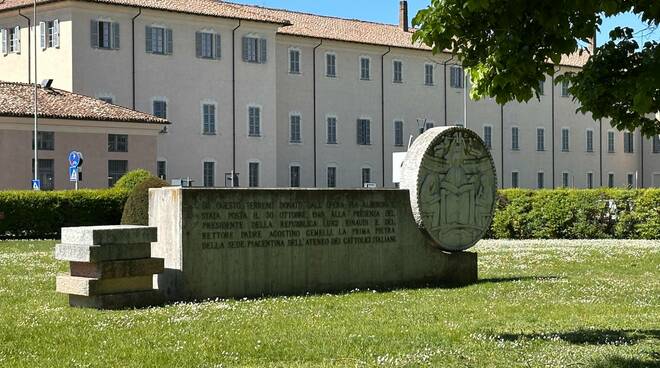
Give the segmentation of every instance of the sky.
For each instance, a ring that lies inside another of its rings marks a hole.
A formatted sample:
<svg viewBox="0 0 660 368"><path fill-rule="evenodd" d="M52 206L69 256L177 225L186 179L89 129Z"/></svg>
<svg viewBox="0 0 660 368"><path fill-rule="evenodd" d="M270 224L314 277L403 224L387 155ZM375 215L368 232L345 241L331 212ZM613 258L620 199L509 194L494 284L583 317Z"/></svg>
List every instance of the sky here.
<svg viewBox="0 0 660 368"><path fill-rule="evenodd" d="M322 15L335 16L345 18L352 18L390 24L398 24L399 6L399 0L228 0L233 2L306 12ZM609 31L618 26L628 26L638 30L646 27L640 19L633 14L624 14L619 16L607 19L604 22L601 31L597 37L597 41L599 45L608 39ZM421 9L429 5L431 0L409 0L409 15L410 19ZM658 30L649 37L660 41L660 30ZM644 41L640 34L637 41Z"/></svg>

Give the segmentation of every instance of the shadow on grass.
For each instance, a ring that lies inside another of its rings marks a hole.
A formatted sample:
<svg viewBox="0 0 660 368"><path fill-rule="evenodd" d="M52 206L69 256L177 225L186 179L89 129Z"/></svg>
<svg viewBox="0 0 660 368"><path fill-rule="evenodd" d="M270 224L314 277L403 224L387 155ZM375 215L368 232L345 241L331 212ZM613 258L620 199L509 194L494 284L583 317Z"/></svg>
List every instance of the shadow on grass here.
<svg viewBox="0 0 660 368"><path fill-rule="evenodd" d="M557 276L524 276L522 277L513 277L497 278L493 278L481 279L477 281L477 284L502 283L517 282L532 281L555 281L563 279Z"/></svg>
<svg viewBox="0 0 660 368"><path fill-rule="evenodd" d="M507 341L529 340L562 341L579 345L628 345L635 344L642 340L653 339L660 339L660 330L625 330L584 329L575 331L556 333L552 332L546 333L518 334L501 334L497 338Z"/></svg>
<svg viewBox="0 0 660 368"><path fill-rule="evenodd" d="M614 356L605 358L594 362L587 367L594 368L660 368L660 353L653 353L650 359L630 358L618 356Z"/></svg>

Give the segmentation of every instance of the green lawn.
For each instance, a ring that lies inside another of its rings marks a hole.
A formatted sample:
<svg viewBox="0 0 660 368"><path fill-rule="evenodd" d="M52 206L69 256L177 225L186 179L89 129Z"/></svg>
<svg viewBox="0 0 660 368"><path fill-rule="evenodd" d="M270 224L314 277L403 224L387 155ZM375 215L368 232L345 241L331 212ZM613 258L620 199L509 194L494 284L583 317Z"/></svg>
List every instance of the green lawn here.
<svg viewBox="0 0 660 368"><path fill-rule="evenodd" d="M355 291L344 294L231 301L220 300L197 304L181 304L145 310L104 312L68 308L66 297L53 292L55 275L66 270L67 264L52 258L53 242L0 242L0 367L359 367L386 366L419 367L660 367L660 242L630 241L489 241L480 243L475 249L479 254L480 283L465 288L401 290L387 292Z"/></svg>

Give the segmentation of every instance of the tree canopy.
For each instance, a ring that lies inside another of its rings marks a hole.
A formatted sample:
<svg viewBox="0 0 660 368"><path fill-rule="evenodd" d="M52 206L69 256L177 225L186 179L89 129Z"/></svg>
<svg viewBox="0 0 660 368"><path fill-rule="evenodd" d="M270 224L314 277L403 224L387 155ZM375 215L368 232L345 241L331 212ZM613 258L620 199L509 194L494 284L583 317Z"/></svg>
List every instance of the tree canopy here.
<svg viewBox="0 0 660 368"><path fill-rule="evenodd" d="M610 119L613 127L622 130L633 130L639 128L645 136L660 134L660 124L655 115L660 109L660 49L657 41L649 41L640 46L635 39L635 32L655 30L660 22L660 0L432 0L429 7L420 11L412 22L417 29L413 39L431 46L436 53L451 49L462 62L472 81L471 98L476 99L487 96L502 104L512 101L529 101L540 93L539 81L545 80L545 75L557 75L563 56L587 51L582 44L591 42L602 23L603 18L630 11L639 16L648 28L644 30L636 30L626 27L616 29L611 32L609 41L595 50L581 69L567 72L563 71L556 77L556 83L567 78L570 82L569 92L579 103L578 111L591 113L594 119Z"/></svg>

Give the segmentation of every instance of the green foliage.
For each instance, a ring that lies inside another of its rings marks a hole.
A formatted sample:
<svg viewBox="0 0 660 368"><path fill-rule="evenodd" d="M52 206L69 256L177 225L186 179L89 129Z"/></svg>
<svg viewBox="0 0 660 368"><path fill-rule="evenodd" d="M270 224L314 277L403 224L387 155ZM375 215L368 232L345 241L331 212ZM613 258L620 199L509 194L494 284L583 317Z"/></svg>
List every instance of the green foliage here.
<svg viewBox="0 0 660 368"><path fill-rule="evenodd" d="M149 204L149 188L159 188L167 186L168 183L156 177L149 177L137 185L130 194L126 202L122 215L121 224L128 225L148 225L149 218L148 214Z"/></svg>
<svg viewBox="0 0 660 368"><path fill-rule="evenodd" d="M530 0L525 1L513 0L492 1L482 0L432 0L429 7L420 11L413 20L413 25L419 29L414 34L414 40L430 45L436 53L451 49L467 69L472 81L471 98L478 99L485 96L494 97L500 105L512 101L524 102L540 95L539 81L545 80L545 75L555 76L556 67L561 64L562 56L584 51L579 44L594 36L602 23L602 18L633 10L650 28L657 27L660 21L660 2L645 0L618 1ZM595 119L610 118L613 126L621 130L639 128L646 135L660 134L660 123L647 115L660 111L660 95L657 87L660 83L660 48L657 41L648 41L642 48L632 39L633 29L616 29L610 36L610 42L595 50L595 54L580 72L558 77L556 82L566 77L572 84L570 91L581 104L579 111L592 113Z"/></svg>
<svg viewBox="0 0 660 368"><path fill-rule="evenodd" d="M492 237L506 239L598 239L608 238L629 239L660 239L660 190L655 189L639 190L606 189L588 190L575 190L567 189L534 191L530 190L514 189L499 191L500 198L490 233Z"/></svg>
<svg viewBox="0 0 660 368"><path fill-rule="evenodd" d="M131 171L127 173L118 180L115 184L114 188L130 192L139 184L143 181L147 179L154 177L149 171L142 169L137 169Z"/></svg>
<svg viewBox="0 0 660 368"><path fill-rule="evenodd" d="M20 191L0 191L0 238L58 238L61 227L84 226L106 224L110 225L119 223L124 204L128 196L128 192L120 190L81 190L77 191L54 191L50 192Z"/></svg>

